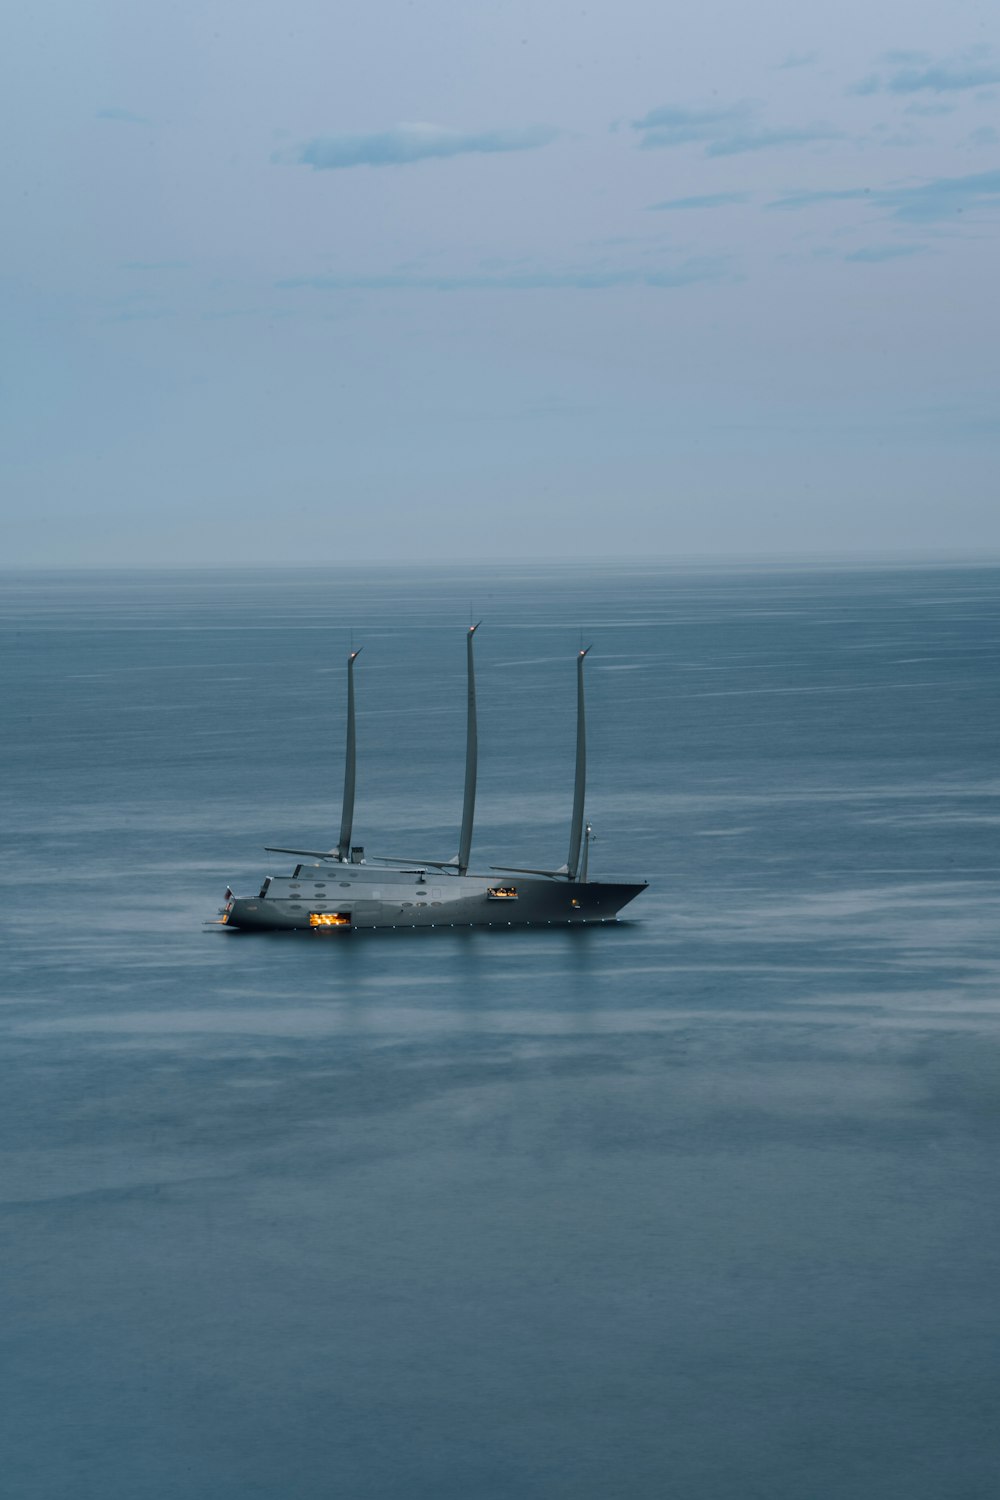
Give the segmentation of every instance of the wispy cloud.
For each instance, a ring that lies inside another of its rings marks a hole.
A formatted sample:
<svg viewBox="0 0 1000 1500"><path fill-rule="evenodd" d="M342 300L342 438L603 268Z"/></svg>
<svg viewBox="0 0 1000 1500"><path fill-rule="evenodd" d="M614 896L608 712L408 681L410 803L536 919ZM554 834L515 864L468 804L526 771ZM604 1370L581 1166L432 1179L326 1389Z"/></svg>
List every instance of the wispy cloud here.
<svg viewBox="0 0 1000 1500"><path fill-rule="evenodd" d="M927 143L927 137L919 132L911 122L904 122L902 128L881 123L873 126L870 132L866 135L859 137L859 141L866 144L870 141L881 147L907 148L924 147Z"/></svg>
<svg viewBox="0 0 1000 1500"><path fill-rule="evenodd" d="M972 89L1000 82L1000 67L993 64L963 64L949 63L920 68L905 68L894 74L888 81L886 87L890 92L906 94L926 90L938 93Z"/></svg>
<svg viewBox="0 0 1000 1500"><path fill-rule="evenodd" d="M926 252L927 246L920 244L900 244L860 248L843 256L844 261L851 263L878 263L903 258L907 258Z"/></svg>
<svg viewBox="0 0 1000 1500"><path fill-rule="evenodd" d="M911 186L877 189L861 188L829 191L811 190L788 194L768 204L768 209L797 210L832 201L865 200L886 211L890 217L907 223L930 223L943 221L977 210L994 210L1000 207L1000 170L953 178L942 178Z"/></svg>
<svg viewBox="0 0 1000 1500"><path fill-rule="evenodd" d="M339 133L315 138L280 156L279 160L309 166L316 170L336 170L365 166L376 167L406 165L425 160L449 158L465 154L492 154L537 149L554 141L560 133L555 129L539 126L520 129L456 130L429 123L404 123L382 132L370 133Z"/></svg>
<svg viewBox="0 0 1000 1500"><path fill-rule="evenodd" d="M100 321L106 324L124 324L137 322L158 321L173 316L172 310L165 308L131 308L104 316Z"/></svg>
<svg viewBox="0 0 1000 1500"><path fill-rule="evenodd" d="M569 269L433 275L405 272L366 274L336 274L289 278L276 283L281 289L312 289L324 291L363 291L414 290L440 292L510 290L604 290L623 287L677 288L701 282L715 282L734 279L729 263L721 258L692 258L673 267L657 269L627 268Z"/></svg>
<svg viewBox="0 0 1000 1500"><path fill-rule="evenodd" d="M994 210L1000 207L1000 169L956 178L942 178L917 186L886 191L880 194L880 201L891 209L893 217L911 223L938 222L979 209Z"/></svg>
<svg viewBox="0 0 1000 1500"><path fill-rule="evenodd" d="M837 201L871 199L875 196L871 189L865 188L837 190L804 190L785 194L782 198L772 201L765 206L769 209L786 210L796 210L810 207L822 203Z"/></svg>
<svg viewBox="0 0 1000 1500"><path fill-rule="evenodd" d="M862 95L884 92L904 95L922 92L947 93L963 91L1000 83L1000 66L993 60L989 48L977 47L954 57L934 61L925 54L903 51L884 53L880 61L894 66L894 71L872 73L851 86L849 92Z"/></svg>
<svg viewBox="0 0 1000 1500"><path fill-rule="evenodd" d="M923 51L911 49L890 49L880 54L877 61L887 64L911 64L928 63L932 60L930 54Z"/></svg>
<svg viewBox="0 0 1000 1500"><path fill-rule="evenodd" d="M182 260L164 260L162 261L129 261L121 263L121 269L140 272L155 272L185 269L189 267L190 263Z"/></svg>
<svg viewBox="0 0 1000 1500"><path fill-rule="evenodd" d="M96 111L96 118L103 120L120 123L148 126L152 123L149 118L122 108L110 107Z"/></svg>
<svg viewBox="0 0 1000 1500"><path fill-rule="evenodd" d="M777 71L790 70L813 65L819 60L819 54L816 50L807 52L791 52L779 63L774 66Z"/></svg>
<svg viewBox="0 0 1000 1500"><path fill-rule="evenodd" d="M803 145L842 138L843 133L823 124L801 127L749 129L713 140L707 147L707 155L712 156L732 155L778 147Z"/></svg>
<svg viewBox="0 0 1000 1500"><path fill-rule="evenodd" d="M709 209L734 204L744 203L750 200L750 194L743 192L720 192L720 193L691 196L666 200L650 205L650 210L686 210Z"/></svg>
<svg viewBox="0 0 1000 1500"><path fill-rule="evenodd" d="M730 106L695 109L664 105L633 121L633 128L641 132L641 149L658 149L704 142L706 156L721 156L786 146L796 146L839 138L841 133L824 124L815 124L799 127L770 127L759 122L759 106L743 101Z"/></svg>
<svg viewBox="0 0 1000 1500"><path fill-rule="evenodd" d="M750 120L755 112L750 104L743 102L723 108L694 109L671 106L662 106L633 121L633 128L642 133L641 145L643 149L654 149L711 140L730 131L739 124Z"/></svg>

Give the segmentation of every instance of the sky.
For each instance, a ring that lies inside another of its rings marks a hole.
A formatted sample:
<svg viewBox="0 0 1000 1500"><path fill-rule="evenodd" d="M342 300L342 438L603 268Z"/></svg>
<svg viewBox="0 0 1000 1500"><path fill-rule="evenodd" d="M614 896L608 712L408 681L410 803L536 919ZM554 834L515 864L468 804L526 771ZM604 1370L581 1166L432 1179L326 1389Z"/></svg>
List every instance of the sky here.
<svg viewBox="0 0 1000 1500"><path fill-rule="evenodd" d="M836 7L793 0L709 0L684 8L638 0L351 3L325 0L42 0L9 15L0 98L5 133L0 372L3 561L26 566L139 566L543 558L1000 553L1000 297L1000 10L992 0L844 0Z"/></svg>

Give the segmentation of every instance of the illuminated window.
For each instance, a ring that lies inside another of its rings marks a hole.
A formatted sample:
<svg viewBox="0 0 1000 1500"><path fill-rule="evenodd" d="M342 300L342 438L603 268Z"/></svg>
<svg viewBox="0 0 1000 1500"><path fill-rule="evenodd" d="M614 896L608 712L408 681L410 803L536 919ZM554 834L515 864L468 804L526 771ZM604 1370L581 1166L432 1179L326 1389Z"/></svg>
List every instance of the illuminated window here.
<svg viewBox="0 0 1000 1500"><path fill-rule="evenodd" d="M351 913L333 912L323 913L311 912L309 919L311 927L343 926L351 924Z"/></svg>
<svg viewBox="0 0 1000 1500"><path fill-rule="evenodd" d="M576 898L571 898L571 907L576 908L581 908L581 901Z"/></svg>
<svg viewBox="0 0 1000 1500"><path fill-rule="evenodd" d="M506 900L517 899L518 892L516 886L510 885L487 888L487 899L492 900Z"/></svg>

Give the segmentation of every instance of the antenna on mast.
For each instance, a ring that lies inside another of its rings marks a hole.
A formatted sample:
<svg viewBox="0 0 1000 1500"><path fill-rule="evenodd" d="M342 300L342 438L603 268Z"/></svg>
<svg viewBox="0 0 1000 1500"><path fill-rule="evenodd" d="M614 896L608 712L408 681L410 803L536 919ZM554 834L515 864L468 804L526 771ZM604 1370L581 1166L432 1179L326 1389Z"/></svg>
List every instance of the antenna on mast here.
<svg viewBox="0 0 1000 1500"><path fill-rule="evenodd" d="M467 729L466 758L463 814L457 863L459 875L465 875L468 871L473 829L476 790L478 746L473 641L475 633L482 622L470 625L467 632Z"/></svg>
<svg viewBox="0 0 1000 1500"><path fill-rule="evenodd" d="M362 648L351 649L348 659L348 696L345 771L342 817L336 857L342 862L348 862L350 858L353 817L355 797L356 767L356 736L355 721L354 664Z"/></svg>
<svg viewBox="0 0 1000 1500"><path fill-rule="evenodd" d="M565 869L569 880L576 881L580 867L580 856L582 843L586 777L586 735L584 681L584 662L591 646L579 649L577 657L577 728L574 796L569 851Z"/></svg>

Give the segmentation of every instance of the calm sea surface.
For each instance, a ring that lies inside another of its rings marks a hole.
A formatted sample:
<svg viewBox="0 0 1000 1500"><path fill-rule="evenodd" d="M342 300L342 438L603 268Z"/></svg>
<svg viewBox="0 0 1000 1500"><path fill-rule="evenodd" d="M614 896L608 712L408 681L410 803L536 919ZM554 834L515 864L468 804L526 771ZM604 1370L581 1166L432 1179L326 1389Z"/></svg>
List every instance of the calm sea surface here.
<svg viewBox="0 0 1000 1500"><path fill-rule="evenodd" d="M2 599L2 1052L0 1056L0 1411L3 1491L17 1500L985 1500L1000 1494L1000 1200L1000 569L735 570L525 569L5 575ZM589 664L592 874L647 877L653 884L615 929L252 936L210 928L228 882L241 894L295 863L264 844L330 847L339 827L345 657L353 634L360 656L357 838L372 852L447 859L458 842L464 750L464 627L477 617L481 755L478 863L562 864L572 795L574 656L582 635L595 645Z"/></svg>

